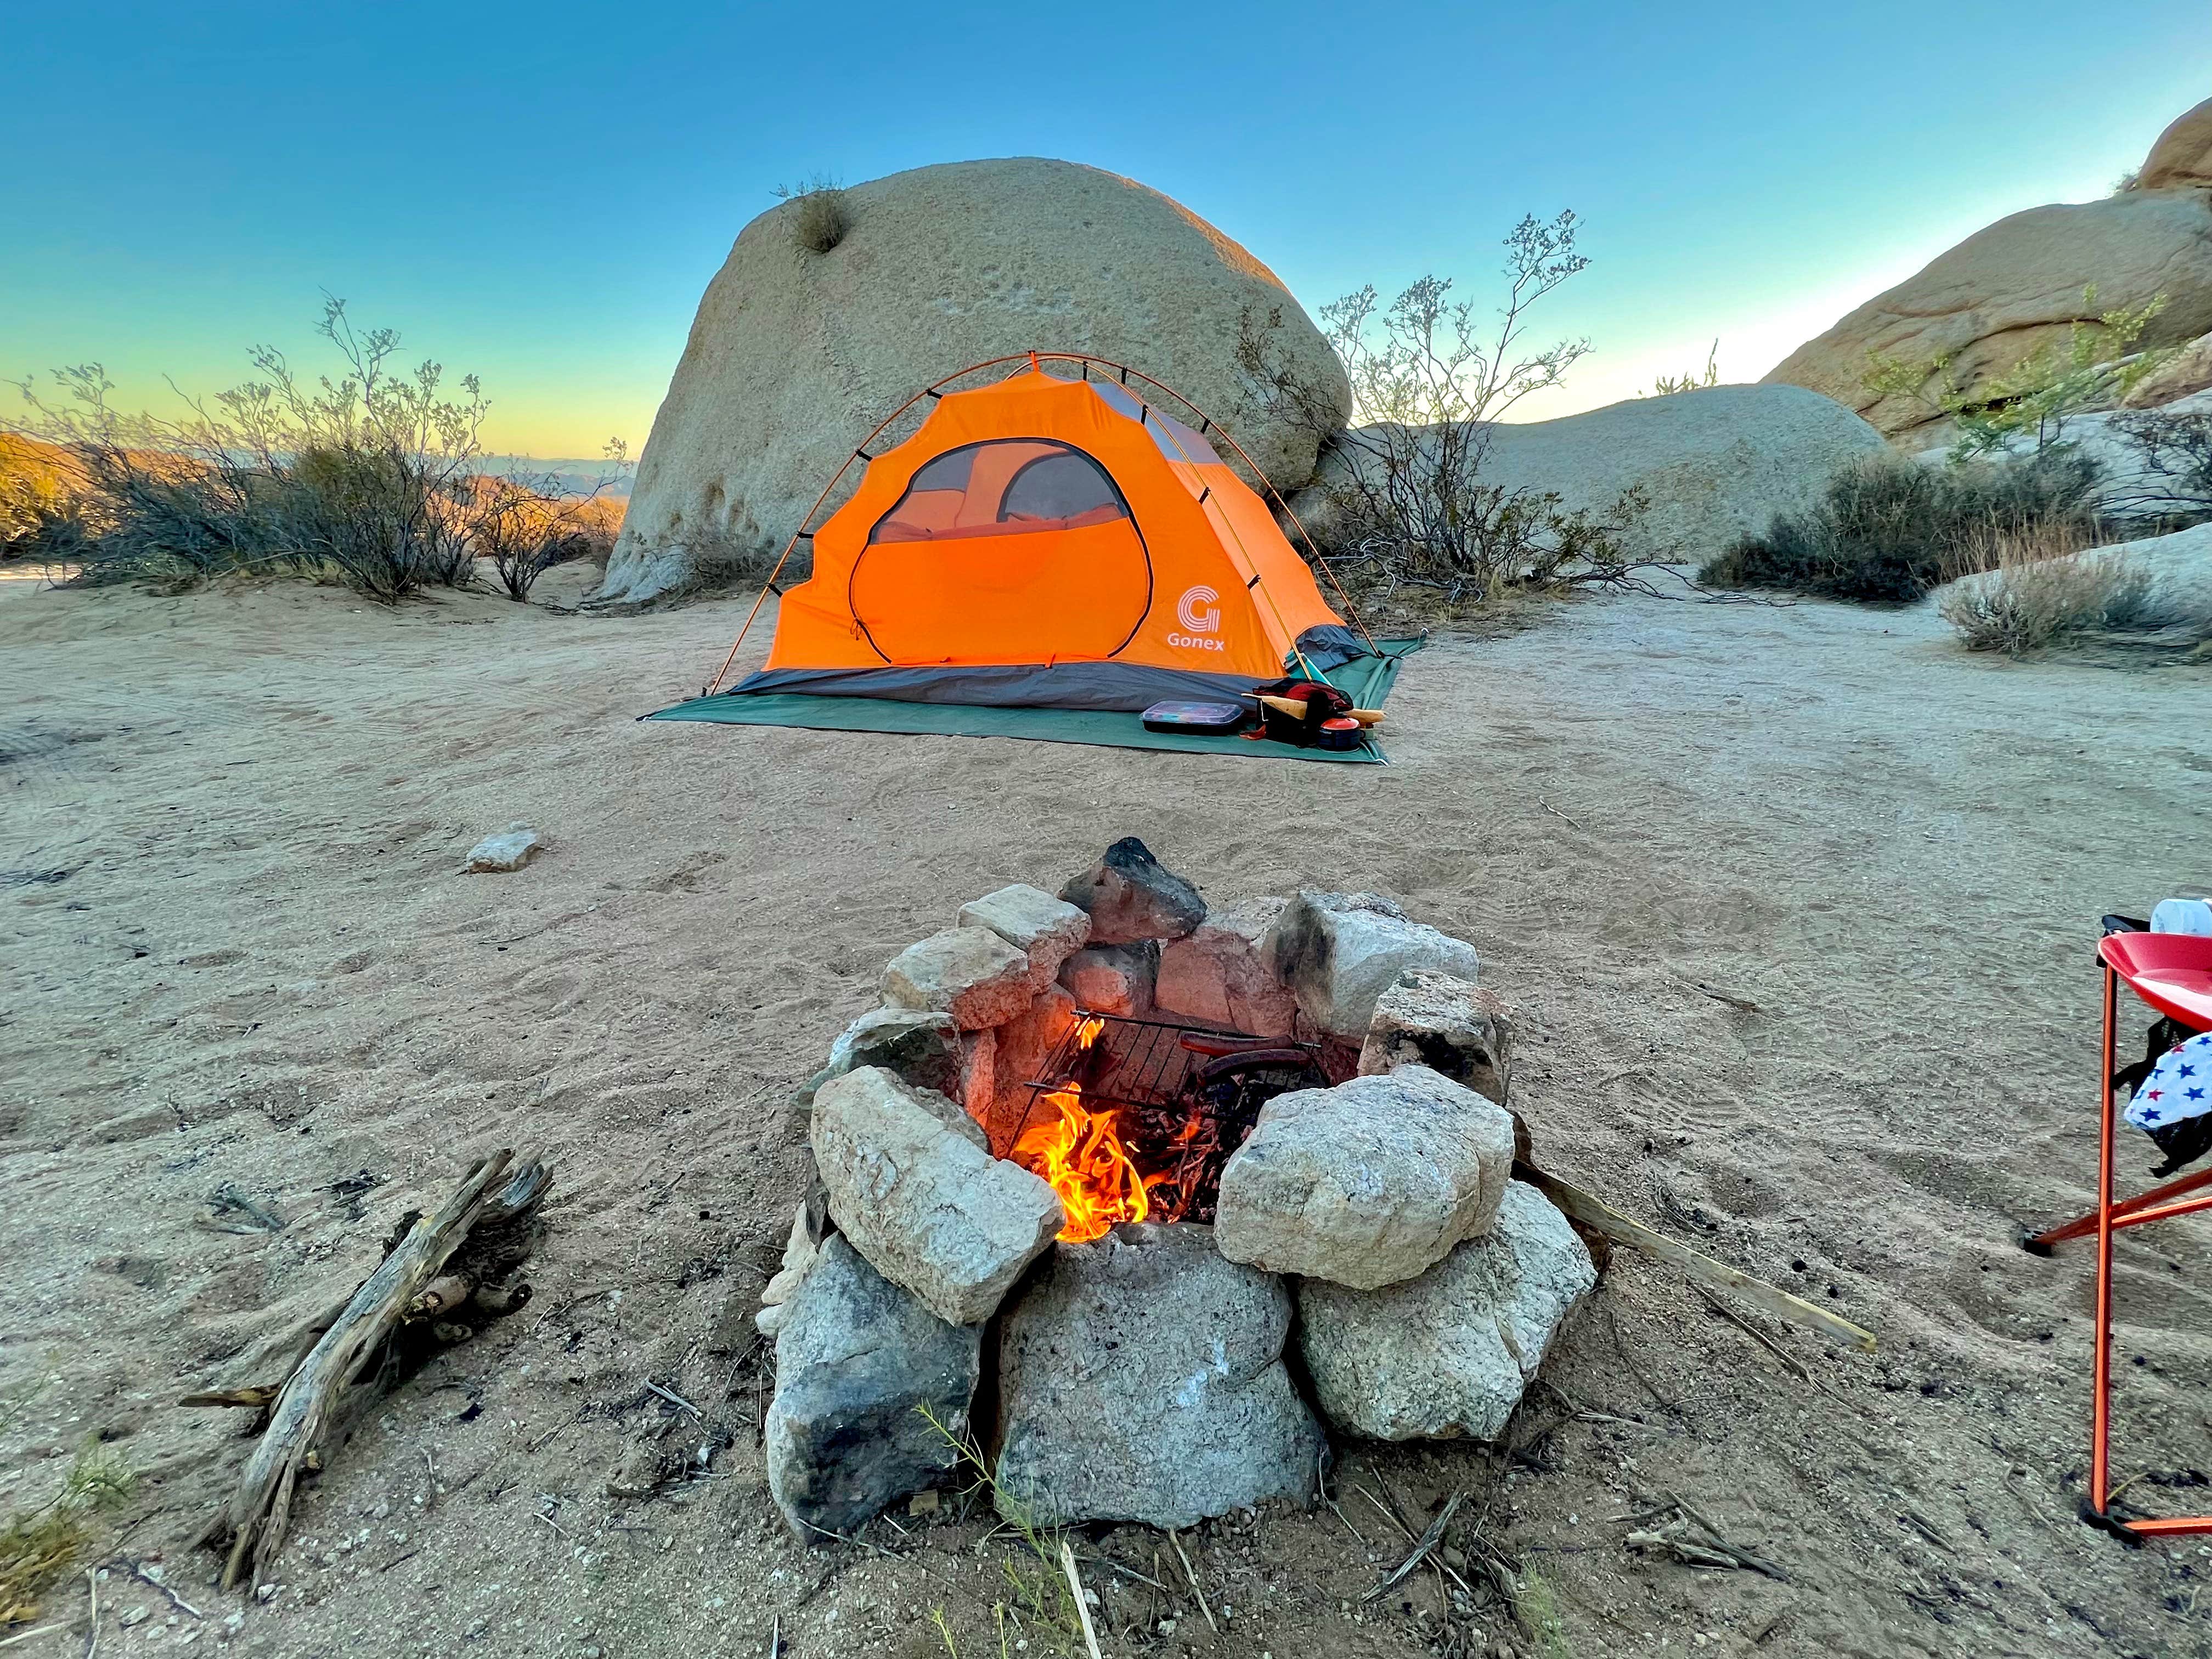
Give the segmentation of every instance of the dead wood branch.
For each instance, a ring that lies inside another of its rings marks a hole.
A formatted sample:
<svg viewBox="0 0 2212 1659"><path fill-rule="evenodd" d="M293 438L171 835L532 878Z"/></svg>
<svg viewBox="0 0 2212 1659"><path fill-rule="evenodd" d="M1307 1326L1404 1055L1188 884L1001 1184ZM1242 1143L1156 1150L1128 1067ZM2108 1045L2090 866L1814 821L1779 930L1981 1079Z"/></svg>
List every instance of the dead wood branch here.
<svg viewBox="0 0 2212 1659"><path fill-rule="evenodd" d="M351 1394L375 1378L412 1305L471 1237L516 1228L532 1218L550 1181L544 1166L533 1161L511 1172L514 1154L504 1149L481 1161L435 1215L416 1220L394 1242L381 1264L356 1291L343 1311L281 1386L270 1408L270 1421L230 1498L208 1528L207 1541L229 1544L222 1583L233 1589L249 1570L258 1588L283 1544L301 1473L323 1467L350 1419Z"/></svg>
<svg viewBox="0 0 2212 1659"><path fill-rule="evenodd" d="M1198 1606L1211 1632L1218 1637L1218 1628L1211 1612L1197 1575L1174 1529L1170 1529L1168 1534L1177 1558L1182 1566Z"/></svg>
<svg viewBox="0 0 2212 1659"><path fill-rule="evenodd" d="M1628 1218L1592 1195L1519 1159L1513 1167L1514 1176L1536 1187L1568 1216L1601 1234L1679 1267L1694 1278L1733 1291L1763 1310L1872 1353L1877 1346L1875 1335L1855 1324Z"/></svg>
<svg viewBox="0 0 2212 1659"><path fill-rule="evenodd" d="M1070 1544L1063 1540L1060 1547L1060 1562L1072 1591L1083 1638L1091 1659L1103 1659L1076 1560Z"/></svg>
<svg viewBox="0 0 2212 1659"><path fill-rule="evenodd" d="M1443 1508L1424 1531L1410 1553L1393 1571L1363 1595L1363 1602L1371 1601L1396 1586L1422 1564L1442 1540L1446 1528L1463 1499L1464 1493L1455 1492Z"/></svg>
<svg viewBox="0 0 2212 1659"><path fill-rule="evenodd" d="M1642 1522L1670 1514L1675 1518L1654 1529L1629 1531L1623 1542L1632 1550L1665 1553L1685 1565L1712 1568L1749 1570L1781 1583L1790 1582L1782 1568L1730 1542L1709 1519L1676 1494L1668 1494L1663 1505L1629 1519Z"/></svg>

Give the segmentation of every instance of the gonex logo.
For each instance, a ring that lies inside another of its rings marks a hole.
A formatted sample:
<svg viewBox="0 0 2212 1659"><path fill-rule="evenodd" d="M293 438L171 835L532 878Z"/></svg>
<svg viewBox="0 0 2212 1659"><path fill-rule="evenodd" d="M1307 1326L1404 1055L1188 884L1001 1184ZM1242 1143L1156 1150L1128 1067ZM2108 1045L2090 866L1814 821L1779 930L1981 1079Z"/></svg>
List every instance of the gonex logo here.
<svg viewBox="0 0 2212 1659"><path fill-rule="evenodd" d="M1220 628L1221 617L1217 590L1201 584L1188 589L1178 600L1177 615L1183 627L1192 631L1188 634L1170 633L1166 638L1170 646L1221 652L1226 647L1219 640L1194 636L1213 633Z"/></svg>
<svg viewBox="0 0 2212 1659"><path fill-rule="evenodd" d="M1218 593L1210 586L1200 585L1188 589L1178 601L1178 617L1183 627L1194 633L1213 633L1219 629L1221 614L1217 603Z"/></svg>

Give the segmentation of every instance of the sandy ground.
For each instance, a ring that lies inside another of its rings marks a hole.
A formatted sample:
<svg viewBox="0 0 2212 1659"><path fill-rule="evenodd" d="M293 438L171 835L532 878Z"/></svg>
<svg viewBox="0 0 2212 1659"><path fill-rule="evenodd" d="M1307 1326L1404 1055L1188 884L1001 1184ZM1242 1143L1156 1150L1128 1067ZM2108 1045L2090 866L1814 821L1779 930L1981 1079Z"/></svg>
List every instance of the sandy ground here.
<svg viewBox="0 0 2212 1659"><path fill-rule="evenodd" d="M1572 1654L2207 1654L2209 1550L2195 1540L2131 1551L2083 1525L2090 1255L2023 1255L2016 1226L2081 1209L2091 1175L2095 917L2212 884L2205 816L2208 671L1969 659L1926 613L1591 601L1503 641L1443 642L1413 664L1392 706L1390 769L968 740L635 724L632 717L696 689L736 626L730 604L623 621L554 615L479 597L382 611L338 592L276 586L169 598L9 587L0 598L9 699L0 742L0 1390L39 1390L0 1427L0 1505L43 1501L82 1436L107 1436L142 1474L116 1548L159 1557L201 1621L118 1572L101 1586L99 1653L662 1655L808 1654L940 1654L939 1607L963 1656L991 1653L1006 1543L955 1516L872 1529L873 1553L789 1540L762 1487L749 1315L801 1181L802 1150L781 1103L896 949L1006 881L1054 884L1131 832L1218 900L1308 884L1378 890L1483 949L1486 975L1523 1013L1518 1103L1547 1163L1640 1217L1875 1329L1875 1358L1762 1322L1802 1376L1706 1308L1670 1268L1625 1254L1555 1350L1522 1432L1568 1416L1510 1468L1478 1447L1340 1448L1343 1509L1209 1525L1185 1539L1218 1621L1107 1565L1176 1583L1158 1536L1125 1528L1082 1540L1108 1655L1397 1656L1437 1651L1444 1606L1427 1579L1363 1607L1359 1597L1401 1551L1362 1487L1430 1512L1456 1489L1557 1601ZM366 1273L393 1217L444 1192L472 1152L504 1144L550 1156L557 1183L531 1308L442 1358L389 1401L309 1492L266 1605L226 1599L188 1542L244 1454L236 1418L172 1407L185 1389L252 1382L255 1346ZM2191 1222L2131 1235L2122 1250L2118 1471L2148 1510L2205 1507L2212 1255ZM1677 1492L1788 1576L1700 1571L1627 1553L1620 1518ZM640 1446L695 1444L700 1427L643 1387L651 1376L735 1433L705 1478L646 1501L608 1497L607 1474ZM470 843L520 817L547 832L552 852L515 875L460 874ZM25 1659L88 1652L83 1580L63 1589ZM224 1183L280 1212L278 1233L217 1233L194 1222ZM1499 1652L1531 1646L1495 1608L1476 1622Z"/></svg>

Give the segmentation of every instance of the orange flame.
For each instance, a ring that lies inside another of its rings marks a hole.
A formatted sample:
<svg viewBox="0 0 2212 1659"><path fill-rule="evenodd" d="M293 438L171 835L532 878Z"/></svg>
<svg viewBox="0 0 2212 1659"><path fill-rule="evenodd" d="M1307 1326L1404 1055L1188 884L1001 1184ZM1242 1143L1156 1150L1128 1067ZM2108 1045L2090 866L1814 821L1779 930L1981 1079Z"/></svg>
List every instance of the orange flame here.
<svg viewBox="0 0 2212 1659"><path fill-rule="evenodd" d="M1093 1015L1085 1018L1078 1027L1076 1035L1079 1051L1088 1051L1103 1030L1105 1023L1103 1018Z"/></svg>
<svg viewBox="0 0 2212 1659"><path fill-rule="evenodd" d="M1112 1110L1093 1112L1082 1104L1079 1085L1072 1081L1042 1097L1057 1112L1057 1121L1030 1127L1016 1141L1014 1157L1050 1183L1062 1201L1067 1222L1057 1237L1066 1243L1085 1243L1103 1237L1116 1223L1144 1220L1150 1208L1146 1183L1120 1142Z"/></svg>

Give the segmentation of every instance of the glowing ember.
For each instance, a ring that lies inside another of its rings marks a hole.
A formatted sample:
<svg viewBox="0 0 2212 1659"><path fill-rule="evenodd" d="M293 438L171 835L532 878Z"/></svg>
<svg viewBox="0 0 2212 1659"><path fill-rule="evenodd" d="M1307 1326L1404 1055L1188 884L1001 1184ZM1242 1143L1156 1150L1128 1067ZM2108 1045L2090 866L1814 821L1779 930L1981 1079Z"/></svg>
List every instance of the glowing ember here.
<svg viewBox="0 0 2212 1659"><path fill-rule="evenodd" d="M1014 1145L1014 1158L1048 1182L1060 1199L1068 1218L1058 1237L1066 1243L1085 1243L1102 1237L1117 1223L1145 1220L1150 1207L1145 1182L1121 1143L1112 1109L1095 1112L1084 1106L1079 1083L1071 1082L1042 1096L1042 1103L1055 1109L1055 1121L1029 1128ZM1080 1037L1095 1037L1103 1021L1087 1020Z"/></svg>

